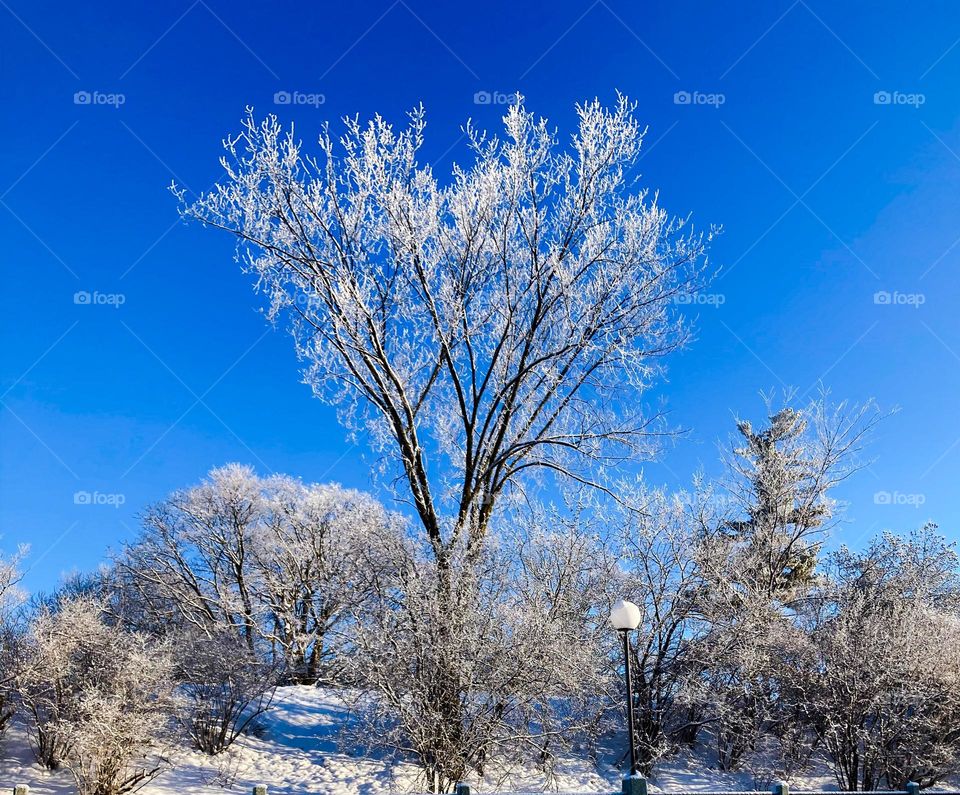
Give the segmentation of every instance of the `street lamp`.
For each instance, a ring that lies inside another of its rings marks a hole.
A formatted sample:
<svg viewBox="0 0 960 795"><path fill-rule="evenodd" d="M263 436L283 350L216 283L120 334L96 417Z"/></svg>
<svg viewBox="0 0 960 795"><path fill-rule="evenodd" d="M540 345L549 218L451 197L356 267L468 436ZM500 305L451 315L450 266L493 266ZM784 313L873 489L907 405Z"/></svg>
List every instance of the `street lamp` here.
<svg viewBox="0 0 960 795"><path fill-rule="evenodd" d="M636 752L636 747L630 647L629 633L637 629L641 622L642 616L639 607L630 601L620 600L614 604L610 614L610 623L621 635L624 655L627 696L627 710L630 752L630 776L624 779L623 786L624 795L646 795L646 781L639 773Z"/></svg>

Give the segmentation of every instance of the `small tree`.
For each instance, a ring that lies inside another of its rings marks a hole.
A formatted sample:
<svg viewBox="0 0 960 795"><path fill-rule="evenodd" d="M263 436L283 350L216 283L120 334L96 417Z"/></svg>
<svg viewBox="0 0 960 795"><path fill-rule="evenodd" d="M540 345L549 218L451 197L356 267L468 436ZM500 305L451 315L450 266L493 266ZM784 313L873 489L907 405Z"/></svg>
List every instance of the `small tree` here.
<svg viewBox="0 0 960 795"><path fill-rule="evenodd" d="M388 551L403 527L399 516L389 513L370 495L333 484L305 484L285 476L274 476L263 481L264 517L251 542L254 597L264 615L261 636L271 647L280 649L280 665L287 680L314 685L322 676L334 681L339 673L336 653L344 638L337 632L348 612L369 597L375 573L393 566Z"/></svg>
<svg viewBox="0 0 960 795"><path fill-rule="evenodd" d="M173 706L172 662L167 649L150 642L146 636L121 631L103 620L103 604L88 599L78 598L61 602L54 611L45 608L32 622L26 644L24 667L18 678L18 690L33 717L41 760L50 766L64 765L73 773L80 795L120 795L133 791L155 777L163 768L162 758L157 754L159 745L169 732Z"/></svg>
<svg viewBox="0 0 960 795"><path fill-rule="evenodd" d="M549 774L555 753L596 725L607 667L601 635L609 634L586 595L599 574L602 554L588 537L567 532L561 526L550 533L534 532L529 545L518 549L514 539L506 540L463 571L468 581L457 583L462 600L456 613L448 612L432 581L433 568L415 548L405 549L395 574L380 581L376 598L365 602L357 614L349 673L359 687L357 740L415 758L423 768L425 783L433 791L448 791L467 775L509 770L513 764L534 762Z"/></svg>
<svg viewBox="0 0 960 795"><path fill-rule="evenodd" d="M728 475L724 484L732 511L723 528L729 541L733 563L727 573L733 598L747 590L789 606L797 598L802 598L813 583L819 549L825 533L837 517L830 491L864 464L858 459L867 437L881 417L873 403L854 405L844 402L831 407L825 394L799 409L788 406L775 410L772 399L767 398L768 424L758 431L747 419L736 422L739 438L724 460Z"/></svg>
<svg viewBox="0 0 960 795"><path fill-rule="evenodd" d="M0 558L0 673L0 733L2 733L15 713L15 675L19 664L20 638L20 629L15 615L27 598L19 586L21 578L20 563L27 553L27 547L21 546L11 558Z"/></svg>
<svg viewBox="0 0 960 795"><path fill-rule="evenodd" d="M736 769L755 747L763 732L775 729L793 711L784 704L777 671L783 659L803 654L804 640L798 621L808 607L823 535L837 517L830 490L862 466L859 456L866 439L880 417L873 402L857 406L843 402L830 407L824 394L800 409L774 407L768 398L769 425L757 431L749 421L738 421L739 439L726 459L724 517L713 540L703 608L712 628L697 651L704 661L705 693L714 726L719 764L724 769Z"/></svg>
<svg viewBox="0 0 960 795"><path fill-rule="evenodd" d="M711 553L710 543L721 518L709 487L698 480L692 492L669 495L661 490L645 490L629 484L619 487L620 502L610 518L617 557L621 564L620 593L640 606L642 617L633 650L633 684L635 699L637 758L642 772L650 774L656 762L676 748L680 742L692 742L705 720L691 698L692 686L703 673L698 644L710 629L704 615L704 591L708 581L705 573L713 570L705 557ZM617 648L614 658L619 663L622 653Z"/></svg>
<svg viewBox="0 0 960 795"><path fill-rule="evenodd" d="M176 675L182 692L186 698L184 721L190 736L198 749L210 755L216 755L227 749L247 728L269 708L277 679L276 669L258 658L234 635L225 633L211 637L200 633L189 633L176 638Z"/></svg>
<svg viewBox="0 0 960 795"><path fill-rule="evenodd" d="M806 678L806 696L811 722L833 763L838 784L845 790L902 789L909 780L932 786L958 770L960 741L960 568L955 548L940 536L930 524L906 540L887 534L861 554L842 549L833 559L834 575L813 640L816 653Z"/></svg>
<svg viewBox="0 0 960 795"><path fill-rule="evenodd" d="M365 598L371 571L390 562L374 559L383 539L399 532L399 520L369 495L332 484L306 484L286 475L258 477L251 468L235 464L213 469L202 484L174 493L145 513L141 537L128 546L117 562L125 620L155 633L202 633L218 643L230 632L247 646L247 655L271 656L288 681L315 683L322 674L331 674L334 629L350 607Z"/></svg>
<svg viewBox="0 0 960 795"><path fill-rule="evenodd" d="M549 673L539 673L539 685L527 693L533 705L532 722L543 734L527 738L537 752L533 758L550 777L559 753L574 748L596 759L601 743L610 726L610 702L612 693L619 693L619 681L609 665L610 634L607 606L618 598L615 551L591 509L596 494L579 490L563 509L537 509L515 516L509 524L517 529L502 540L498 552L512 561L512 602L528 637L536 642L528 650Z"/></svg>

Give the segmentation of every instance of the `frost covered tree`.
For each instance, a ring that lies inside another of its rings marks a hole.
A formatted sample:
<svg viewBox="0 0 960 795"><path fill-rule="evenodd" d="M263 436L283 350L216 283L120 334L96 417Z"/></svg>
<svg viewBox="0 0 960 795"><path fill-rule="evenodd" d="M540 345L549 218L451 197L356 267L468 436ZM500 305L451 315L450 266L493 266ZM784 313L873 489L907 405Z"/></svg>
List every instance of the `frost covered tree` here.
<svg viewBox="0 0 960 795"><path fill-rule="evenodd" d="M13 623L15 611L24 603L26 596L20 586L22 578L21 563L28 553L28 547L20 546L15 554L8 557L0 557L0 620L6 625Z"/></svg>
<svg viewBox="0 0 960 795"><path fill-rule="evenodd" d="M663 357L687 339L676 301L695 289L704 267L704 240L660 207L656 195L635 187L634 174L644 135L629 102L622 98L609 110L596 101L578 106L579 128L564 146L550 126L519 103L506 110L504 137L490 136L467 124L470 157L442 184L420 157L426 121L422 109L412 112L408 128L397 131L379 116L367 124L349 118L338 144L327 127L320 133L318 154L305 151L292 129L284 130L274 116L258 123L250 114L239 134L227 140L222 184L183 210L186 216L237 235L243 264L269 298L269 316L289 318L306 379L317 395L336 406L346 427L365 436L397 479L399 496L411 504L429 552L431 588L439 615L459 616L473 611L470 569L485 556L484 542L502 497L529 476L544 475L599 485L600 466L651 453L655 418L640 410L641 395L662 367ZM457 655L468 627L458 619L446 622L432 641L444 669L415 665L410 675L429 695L436 720L463 727L465 694L457 682ZM432 758L441 752L426 740L408 738L416 756Z"/></svg>
<svg viewBox="0 0 960 795"><path fill-rule="evenodd" d="M680 743L690 743L708 720L697 707L696 684L703 671L699 643L709 631L704 594L712 567L706 559L712 550L710 539L715 536L722 516L709 485L698 479L692 491L673 494L631 486L620 486L620 499L608 521L614 529L610 543L620 564L619 593L640 606L642 617L632 650L638 763L643 774L650 774L657 761L675 750ZM622 652L615 648L613 658L619 661Z"/></svg>
<svg viewBox="0 0 960 795"><path fill-rule="evenodd" d="M252 546L255 597L269 618L262 630L264 640L281 651L288 678L304 683L315 684L321 676L335 679L339 670L336 652L345 640L339 630L342 617L368 597L375 575L393 566L392 554L404 527L399 515L388 513L383 506L369 495L332 484L303 484L290 478L274 477L266 483L267 497L264 519Z"/></svg>
<svg viewBox="0 0 960 795"><path fill-rule="evenodd" d="M203 484L175 493L149 510L144 517L142 534L116 562L125 587L137 596L126 600L126 612L147 628L206 633L214 642L226 629L242 639L250 653L274 655L283 665L288 680L314 683L332 660L331 631L349 607L365 597L371 570L390 563L379 551L388 548L390 537L399 532L398 520L367 495L334 485L306 484L284 475L260 478L249 467L230 465L212 470Z"/></svg>
<svg viewBox="0 0 960 795"><path fill-rule="evenodd" d="M528 649L549 669L537 685L534 725L546 729L545 736L534 740L539 751L534 757L549 774L559 750L573 751L597 759L600 740L609 728L610 696L619 697L620 680L612 676L609 654L613 638L608 626L609 606L622 595L614 590L618 581L616 556L604 531L587 511L596 495L578 490L563 508L539 508L519 516L511 524L515 529L499 540L499 547L511 562L513 605L533 638L538 638L539 647Z"/></svg>
<svg viewBox="0 0 960 795"><path fill-rule="evenodd" d="M153 779L164 767L162 752L173 715L173 691L172 664L168 650L140 634L126 632L104 621L104 606L96 601L81 598L60 602L55 610L43 609L31 624L25 643L24 661L17 678L18 691L35 725L38 752L49 766L65 766L73 773L80 795L120 795L131 792Z"/></svg>
<svg viewBox="0 0 960 795"><path fill-rule="evenodd" d="M802 408L775 408L768 398L768 426L758 430L748 421L738 421L739 440L726 458L725 516L712 543L714 552L707 558L714 570L703 573L707 581L705 613L712 627L698 651L705 665L707 711L712 712L719 763L725 769L736 769L754 749L762 732L770 730L786 731L786 725L776 726L792 715L777 673L784 660L803 653L803 631L799 623L813 589L820 543L837 514L830 490L862 466L859 457L866 439L881 417L872 401L859 406L844 402L831 405L823 394Z"/></svg>
<svg viewBox="0 0 960 795"><path fill-rule="evenodd" d="M232 745L235 740L266 712L271 703L277 679L277 670L257 656L234 633L226 632L213 636L189 630L176 636L173 643L174 668L179 690L184 697L183 722L192 741L199 750L211 755L219 754Z"/></svg>
<svg viewBox="0 0 960 795"><path fill-rule="evenodd" d="M2 733L15 713L14 685L16 668L19 663L18 657L20 632L17 623L17 612L26 600L26 595L19 586L22 576L20 564L28 551L27 547L21 546L16 553L7 558L0 557L0 733Z"/></svg>
<svg viewBox="0 0 960 795"><path fill-rule="evenodd" d="M258 636L258 606L254 602L251 563L253 539L263 511L261 484L251 469L237 465L229 465L212 471L206 481L195 487L176 492L147 511L144 516L142 535L124 551L117 565L128 577L127 582L141 595L144 605L157 621L194 627L199 630L214 633L223 627L231 628L253 652Z"/></svg>
<svg viewBox="0 0 960 795"><path fill-rule="evenodd" d="M307 363L306 379L319 395L339 407L347 427L362 432L399 470L440 570L449 569L461 546L477 555L498 497L524 471L549 470L584 480L594 476L583 465L648 450L650 419L636 410L636 397L658 371L663 355L685 341L685 329L673 310L674 300L692 289L702 268L703 242L660 208L654 195L632 189L630 174L644 135L625 98L610 110L595 102L578 107L580 128L563 150L548 125L518 104L506 111L504 138L490 137L467 125L473 158L442 187L429 167L418 162L426 120L422 109L412 113L410 127L398 132L378 116L366 126L349 119L338 149L327 127L319 136L320 157L304 152L292 130L284 131L274 116L258 124L250 115L239 135L226 141L225 181L184 211L187 216L238 235L245 264L270 299L270 316L290 315L298 351Z"/></svg>
<svg viewBox="0 0 960 795"><path fill-rule="evenodd" d="M485 543L483 556L469 567L457 567L465 580L457 585L468 609L457 615L445 612L436 596L433 564L411 544L404 553L403 563L389 579L380 580L377 597L362 604L353 633L356 653L349 657L351 679L360 687L356 709L359 742L412 755L423 768L425 782L432 791L446 791L469 775L504 775L515 764L537 764L549 777L557 754L579 740L587 747L593 742L609 679L602 635L610 635L588 589L601 578L604 553L587 537L565 532L569 527L548 533L535 532L535 546L519 548L514 539Z"/></svg>
<svg viewBox="0 0 960 795"><path fill-rule="evenodd" d="M811 645L815 653L805 677L808 717L833 764L839 787L849 790L902 789L909 780L930 786L957 772L960 762L960 568L954 544L948 544L931 524L904 540L888 533L860 554L843 548L832 560L833 577Z"/></svg>
<svg viewBox="0 0 960 795"><path fill-rule="evenodd" d="M824 395L798 410L788 405L775 411L771 398L766 401L770 415L767 427L757 430L747 419L736 422L740 438L725 461L730 476L725 484L735 513L724 525L736 558L737 582L732 583L740 590L748 590L789 603L795 594L804 592L813 580L820 543L836 512L830 494L831 489L863 465L858 456L868 435L880 417L872 401L859 406L844 402L831 406Z"/></svg>

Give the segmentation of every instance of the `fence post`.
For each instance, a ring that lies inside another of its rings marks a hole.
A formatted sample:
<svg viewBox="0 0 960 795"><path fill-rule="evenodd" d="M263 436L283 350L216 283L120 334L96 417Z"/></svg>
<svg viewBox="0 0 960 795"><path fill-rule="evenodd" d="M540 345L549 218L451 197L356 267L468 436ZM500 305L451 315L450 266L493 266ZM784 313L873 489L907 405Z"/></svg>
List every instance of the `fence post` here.
<svg viewBox="0 0 960 795"><path fill-rule="evenodd" d="M781 781L773 784L772 789L772 795L789 795L789 787L787 783Z"/></svg>
<svg viewBox="0 0 960 795"><path fill-rule="evenodd" d="M906 783L906 791L907 795L920 795L920 784L916 782L911 781Z"/></svg>
<svg viewBox="0 0 960 795"><path fill-rule="evenodd" d="M267 795L267 785L255 785L252 791L252 795Z"/></svg>
<svg viewBox="0 0 960 795"><path fill-rule="evenodd" d="M13 795L29 795L29 785L15 785L13 789Z"/></svg>
<svg viewBox="0 0 960 795"><path fill-rule="evenodd" d="M622 795L648 795L648 788L646 778L638 774L634 774L629 776L624 777L622 783Z"/></svg>
<svg viewBox="0 0 960 795"><path fill-rule="evenodd" d="M461 782L456 784L455 791L455 795L470 795L471 789L469 785Z"/></svg>

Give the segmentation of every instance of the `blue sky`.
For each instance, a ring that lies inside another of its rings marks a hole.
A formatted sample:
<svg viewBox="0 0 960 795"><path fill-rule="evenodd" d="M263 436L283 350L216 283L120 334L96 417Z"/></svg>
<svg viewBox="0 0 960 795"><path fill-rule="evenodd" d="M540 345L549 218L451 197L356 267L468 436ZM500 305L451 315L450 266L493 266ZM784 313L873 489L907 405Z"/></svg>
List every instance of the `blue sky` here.
<svg viewBox="0 0 960 795"><path fill-rule="evenodd" d="M496 129L504 95L517 90L565 133L571 129L574 102L596 96L613 101L617 88L639 102L638 115L650 128L641 169L668 209L726 228L711 251L720 275L707 291L717 299L698 307L698 340L671 360L668 378L656 391L689 434L644 471L652 481L674 482L701 465L712 471L735 414L761 418L760 390L796 387L802 394L821 382L837 397L901 409L882 424L869 453L876 461L840 490L851 506L836 539L854 544L886 527L905 531L931 518L957 538L956 484L960 473L960 326L957 316L960 256L960 6L947 1L904 4L790 0L737 4L592 0L485 4L482 8L409 0L362 3L229 3L222 0L78 4L0 0L4 156L0 161L0 213L5 279L0 376L0 547L31 543L27 587L50 589L64 572L89 568L136 530L136 514L148 503L227 461L370 489L369 463L304 385L287 334L267 327L228 238L179 223L167 187L173 179L197 193L217 179L221 139L236 128L247 104L296 122L304 138L312 138L323 120L378 113L400 122L405 111L422 100L430 117L425 154L441 173L465 154L459 128L468 117ZM76 504L77 492L98 493L100 504ZM305 97L297 104L276 104L278 91Z"/></svg>

